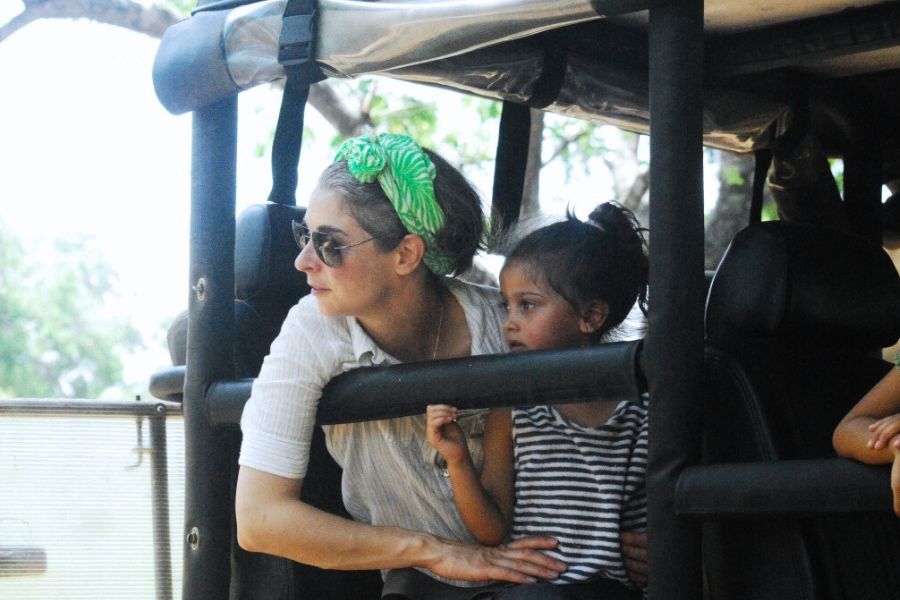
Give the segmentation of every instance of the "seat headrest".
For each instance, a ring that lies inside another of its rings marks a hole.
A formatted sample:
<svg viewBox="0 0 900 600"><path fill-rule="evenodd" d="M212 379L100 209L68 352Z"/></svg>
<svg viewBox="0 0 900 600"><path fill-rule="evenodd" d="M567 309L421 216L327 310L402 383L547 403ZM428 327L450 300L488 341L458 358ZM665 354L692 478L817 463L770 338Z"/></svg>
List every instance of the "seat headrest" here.
<svg viewBox="0 0 900 600"><path fill-rule="evenodd" d="M781 222L768 222L751 226L737 234L722 259L711 286L706 306L706 334L709 339L727 341L737 336L790 338L869 349L891 346L900 336L900 277L883 249L859 237L831 229Z"/></svg>
<svg viewBox="0 0 900 600"><path fill-rule="evenodd" d="M306 212L303 208L269 203L250 206L240 214L236 225L235 260L235 295L237 299L258 302L292 305L302 296L308 292L305 276L293 267L298 250L291 231L291 220L302 221Z"/></svg>

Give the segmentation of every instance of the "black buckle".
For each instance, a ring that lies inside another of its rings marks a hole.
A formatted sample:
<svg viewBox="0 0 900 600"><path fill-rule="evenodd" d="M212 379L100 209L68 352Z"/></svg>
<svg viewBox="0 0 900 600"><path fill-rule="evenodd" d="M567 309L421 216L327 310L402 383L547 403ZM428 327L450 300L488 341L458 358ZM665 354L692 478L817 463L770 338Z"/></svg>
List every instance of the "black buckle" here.
<svg viewBox="0 0 900 600"><path fill-rule="evenodd" d="M314 42L314 27L317 14L314 9L310 14L302 14L290 16L284 16L282 22L282 29L279 40L279 48L278 59L281 64L287 66L293 66L303 64L311 59Z"/></svg>

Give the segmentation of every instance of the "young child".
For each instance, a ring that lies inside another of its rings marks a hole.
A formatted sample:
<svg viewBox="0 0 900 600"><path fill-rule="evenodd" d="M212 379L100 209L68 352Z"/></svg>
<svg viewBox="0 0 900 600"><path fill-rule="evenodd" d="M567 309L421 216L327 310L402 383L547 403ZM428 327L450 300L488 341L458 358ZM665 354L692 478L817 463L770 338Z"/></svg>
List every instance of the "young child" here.
<svg viewBox="0 0 900 600"><path fill-rule="evenodd" d="M834 433L833 442L835 449L840 456L855 459L868 464L881 464L892 463L891 482L894 512L900 517L900 352L895 359L896 366L857 403L838 425Z"/></svg>
<svg viewBox="0 0 900 600"><path fill-rule="evenodd" d="M597 584L583 585L598 579L614 579L632 588L620 549L620 532L646 530L647 397L624 401L598 399L584 402L493 410L486 419L483 470L477 474L461 430L456 424L457 409L442 404L427 407L427 436L430 443L446 460L456 505L468 529L479 542L492 545L532 534L550 535L558 539L560 545L547 553L569 566L553 583L569 585L551 586L545 583L537 596L509 594L509 589L494 597L589 598ZM626 317L636 301L646 315L648 264L645 240L633 214L615 203L604 203L594 209L586 223L569 214L566 220L540 229L525 237L509 255L499 277L506 313L503 331L512 352L542 349L576 348L602 343Z"/></svg>

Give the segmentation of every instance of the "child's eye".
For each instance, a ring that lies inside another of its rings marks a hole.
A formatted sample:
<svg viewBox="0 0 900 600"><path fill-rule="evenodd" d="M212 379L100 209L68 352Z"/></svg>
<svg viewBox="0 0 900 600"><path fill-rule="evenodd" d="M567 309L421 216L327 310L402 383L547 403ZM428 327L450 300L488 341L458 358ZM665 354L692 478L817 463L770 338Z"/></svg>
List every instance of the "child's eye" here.
<svg viewBox="0 0 900 600"><path fill-rule="evenodd" d="M504 312L508 313L509 311L509 303L505 301L500 301L499 306Z"/></svg>
<svg viewBox="0 0 900 600"><path fill-rule="evenodd" d="M532 309L536 306L533 302L529 301L521 301L520 304L520 309L524 311L527 311Z"/></svg>

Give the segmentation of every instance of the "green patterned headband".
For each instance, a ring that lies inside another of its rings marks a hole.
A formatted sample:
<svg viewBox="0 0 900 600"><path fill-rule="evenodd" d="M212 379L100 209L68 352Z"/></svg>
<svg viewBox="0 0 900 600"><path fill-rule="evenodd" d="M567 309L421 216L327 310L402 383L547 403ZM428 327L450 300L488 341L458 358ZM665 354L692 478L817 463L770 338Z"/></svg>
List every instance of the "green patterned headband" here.
<svg viewBox="0 0 900 600"><path fill-rule="evenodd" d="M407 231L422 237L426 244L426 252L423 260L429 269L437 275L447 275L454 270L453 261L442 252L436 242L436 235L444 224L444 214L435 197L433 182L436 176L435 166L424 151L409 136L393 134L380 134L376 136L362 136L344 141L334 160L346 160L350 174L361 183L377 182L395 210Z"/></svg>

